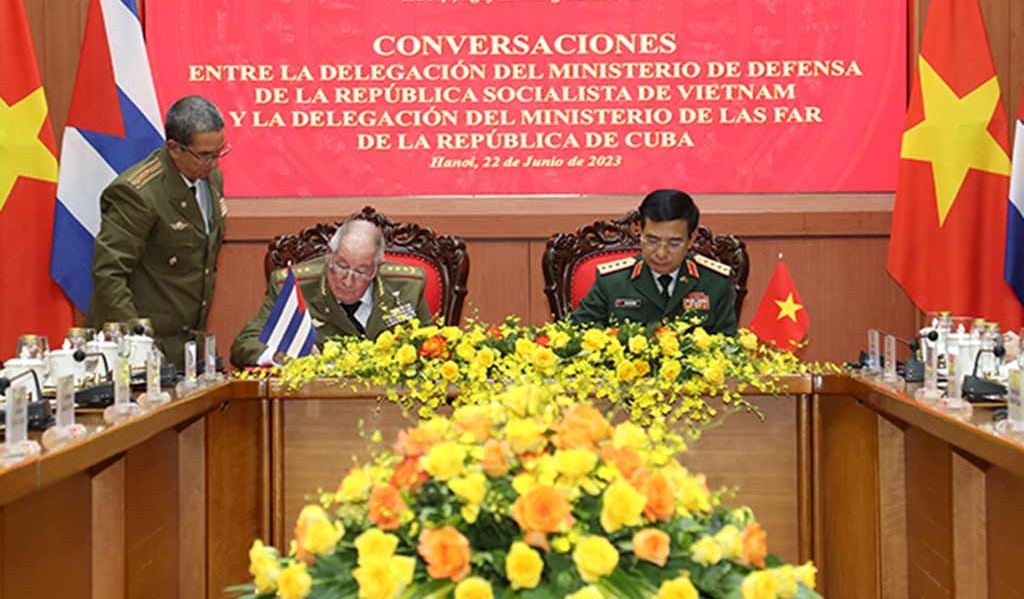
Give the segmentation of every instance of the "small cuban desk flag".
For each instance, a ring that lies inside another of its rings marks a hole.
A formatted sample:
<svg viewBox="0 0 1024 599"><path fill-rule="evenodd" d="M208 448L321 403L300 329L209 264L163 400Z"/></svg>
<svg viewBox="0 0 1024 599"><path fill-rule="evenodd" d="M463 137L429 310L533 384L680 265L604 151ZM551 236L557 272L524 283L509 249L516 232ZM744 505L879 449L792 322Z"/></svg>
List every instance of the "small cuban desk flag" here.
<svg viewBox="0 0 1024 599"><path fill-rule="evenodd" d="M300 357L310 354L315 344L316 332L300 289L296 281L293 271L289 268L287 277L265 325L259 337L260 341L266 344L275 353L279 351L291 357Z"/></svg>
<svg viewBox="0 0 1024 599"><path fill-rule="evenodd" d="M771 344L778 348L793 352L806 335L810 320L780 254L778 263L749 327L763 342Z"/></svg>

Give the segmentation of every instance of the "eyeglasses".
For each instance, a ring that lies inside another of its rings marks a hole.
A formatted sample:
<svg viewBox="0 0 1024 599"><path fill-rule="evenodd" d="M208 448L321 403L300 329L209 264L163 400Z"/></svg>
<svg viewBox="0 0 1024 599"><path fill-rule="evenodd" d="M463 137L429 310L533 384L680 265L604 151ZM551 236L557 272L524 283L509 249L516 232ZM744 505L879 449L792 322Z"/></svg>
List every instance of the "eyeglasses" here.
<svg viewBox="0 0 1024 599"><path fill-rule="evenodd" d="M181 148L198 160L199 162L207 164L212 163L228 155L232 148L230 144L227 143L217 151L209 152L196 152L184 144L179 144Z"/></svg>
<svg viewBox="0 0 1024 599"><path fill-rule="evenodd" d="M664 239L651 235L645 235L642 239L643 245L652 248L656 248L663 244L670 250L679 250L685 247L686 243L686 239L673 237L675 238Z"/></svg>
<svg viewBox="0 0 1024 599"><path fill-rule="evenodd" d="M332 272L341 277L351 276L358 280L366 281L373 278L373 274L367 273L337 264L333 262L329 262L328 267Z"/></svg>

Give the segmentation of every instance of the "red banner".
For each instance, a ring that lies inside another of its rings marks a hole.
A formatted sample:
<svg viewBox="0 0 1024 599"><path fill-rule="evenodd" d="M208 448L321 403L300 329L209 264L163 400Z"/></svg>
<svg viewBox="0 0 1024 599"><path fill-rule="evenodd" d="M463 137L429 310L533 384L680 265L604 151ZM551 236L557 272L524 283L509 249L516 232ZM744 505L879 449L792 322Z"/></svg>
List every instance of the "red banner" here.
<svg viewBox="0 0 1024 599"><path fill-rule="evenodd" d="M229 196L332 196L632 193L660 187L678 187L693 192L821 192L893 190L906 88L906 2L887 0L752 2L711 2L700 0L351 0L346 2L246 0L181 0L147 3L147 36L161 105L187 94L206 95L223 109L234 153L223 162Z"/></svg>

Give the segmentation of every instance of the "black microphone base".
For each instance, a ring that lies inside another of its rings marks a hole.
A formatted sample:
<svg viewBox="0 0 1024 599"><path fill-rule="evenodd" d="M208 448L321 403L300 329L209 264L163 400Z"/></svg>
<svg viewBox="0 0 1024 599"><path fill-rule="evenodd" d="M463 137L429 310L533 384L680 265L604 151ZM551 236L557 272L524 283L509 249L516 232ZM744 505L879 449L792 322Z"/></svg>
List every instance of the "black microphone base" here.
<svg viewBox="0 0 1024 599"><path fill-rule="evenodd" d="M1007 389L1003 384L993 381L974 376L969 375L964 378L962 390L962 395L964 399L970 402L1003 401L1003 396L1007 395Z"/></svg>
<svg viewBox="0 0 1024 599"><path fill-rule="evenodd" d="M904 364L904 379L909 383L916 383L923 382L924 378L924 365L923 361L913 358L908 358Z"/></svg>

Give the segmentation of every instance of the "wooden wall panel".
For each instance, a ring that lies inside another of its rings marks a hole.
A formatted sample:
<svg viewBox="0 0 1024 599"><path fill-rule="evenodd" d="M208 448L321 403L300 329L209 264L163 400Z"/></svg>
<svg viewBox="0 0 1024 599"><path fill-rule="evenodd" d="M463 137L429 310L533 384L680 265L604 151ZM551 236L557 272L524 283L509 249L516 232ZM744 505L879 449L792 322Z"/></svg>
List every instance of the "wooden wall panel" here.
<svg viewBox="0 0 1024 599"><path fill-rule="evenodd" d="M268 506L264 505L267 489L261 489L269 474L268 449L262 441L261 421L263 406L262 401L232 401L223 409L209 413L205 419L206 467L206 512L207 534L206 539L207 597L220 597L225 586L242 583L248 579L248 550L253 540L264 535L269 524L264 522Z"/></svg>
<svg viewBox="0 0 1024 599"><path fill-rule="evenodd" d="M1024 599L1024 570L1021 566L1024 562L1024 545L1021 541L1024 536L1024 513L1021 509L1021 500L1024 496L1024 480L999 468L989 468L986 478L987 487L986 492L987 531L989 568L988 566L989 595L990 599Z"/></svg>
<svg viewBox="0 0 1024 599"><path fill-rule="evenodd" d="M954 577L957 596L984 599L988 597L988 565L986 529L987 515L985 464L954 451L951 455L951 483L953 518L953 533Z"/></svg>
<svg viewBox="0 0 1024 599"><path fill-rule="evenodd" d="M878 477L879 448L877 438L877 415L849 396L827 396L820 401L820 430L817 434L819 463L815 468L820 477L817 504L822 513L820 537L825 544L821 550L819 588L823 595L832 599L878 597L880 574L877 563L880 545L878 536L880 511Z"/></svg>
<svg viewBox="0 0 1024 599"><path fill-rule="evenodd" d="M2 571L13 575L0 578L0 596L8 598L49 597L80 597L91 585L91 499L90 477L86 474L79 474L15 501L4 506L1 537L12 541L4 546Z"/></svg>
<svg viewBox="0 0 1024 599"><path fill-rule="evenodd" d="M244 325L256 315L266 295L267 279L264 274L263 259L265 254L266 242L261 243L239 242L224 245L218 259L218 267L216 289L208 318L207 329L217 335L219 352L227 358L230 353L231 344Z"/></svg>
<svg viewBox="0 0 1024 599"><path fill-rule="evenodd" d="M125 459L117 458L93 470L91 484L91 506L92 532L91 544L93 577L92 582L92 596L108 599L124 599L125 595L126 567L124 506L125 508Z"/></svg>
<svg viewBox="0 0 1024 599"><path fill-rule="evenodd" d="M883 599L898 599L908 595L907 568L907 530L906 447L903 429L885 418L878 416L879 520L879 546L880 587Z"/></svg>
<svg viewBox="0 0 1024 599"><path fill-rule="evenodd" d="M499 323L508 315L517 314L527 319L528 315L534 268L529 263L528 243L524 241L508 240L469 239L466 244L470 257L470 271L467 285L468 291L463 311L463 318L474 317L487 322Z"/></svg>
<svg viewBox="0 0 1024 599"><path fill-rule="evenodd" d="M179 517L178 506L179 494L177 433L173 429L161 433L128 451L125 457L125 509L126 597L179 597Z"/></svg>
<svg viewBox="0 0 1024 599"><path fill-rule="evenodd" d="M910 596L934 598L955 597L953 566L953 534L952 471L950 449L944 442L912 427L906 434L907 467L908 547L908 575Z"/></svg>

